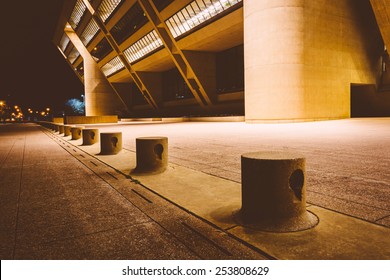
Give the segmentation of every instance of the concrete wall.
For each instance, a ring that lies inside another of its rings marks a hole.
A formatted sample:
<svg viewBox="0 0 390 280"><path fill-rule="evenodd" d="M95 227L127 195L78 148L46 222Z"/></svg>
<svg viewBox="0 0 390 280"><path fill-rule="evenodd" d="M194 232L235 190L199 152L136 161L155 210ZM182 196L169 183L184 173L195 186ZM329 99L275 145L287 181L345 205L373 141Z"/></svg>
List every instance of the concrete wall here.
<svg viewBox="0 0 390 280"><path fill-rule="evenodd" d="M117 123L118 121L118 116L114 115L107 115L105 116L66 116L65 119L65 123L68 124L87 124L106 123Z"/></svg>
<svg viewBox="0 0 390 280"><path fill-rule="evenodd" d="M357 1L351 0L290 0L268 1L245 0L244 5L245 95L245 107L246 121L277 120L286 119L297 120L308 120L345 118L350 116L350 83L377 84L380 62L379 58L383 47L380 35L368 0Z"/></svg>

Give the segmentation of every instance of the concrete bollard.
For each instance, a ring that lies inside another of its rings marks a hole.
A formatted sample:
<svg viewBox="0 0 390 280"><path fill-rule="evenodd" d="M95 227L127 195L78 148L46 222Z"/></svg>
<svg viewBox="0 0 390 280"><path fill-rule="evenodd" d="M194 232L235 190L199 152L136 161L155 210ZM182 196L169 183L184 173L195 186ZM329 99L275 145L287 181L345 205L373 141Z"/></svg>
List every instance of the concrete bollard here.
<svg viewBox="0 0 390 280"><path fill-rule="evenodd" d="M100 134L101 151L100 154L107 155L111 155L119 153L122 149L122 132L105 132Z"/></svg>
<svg viewBox="0 0 390 280"><path fill-rule="evenodd" d="M60 134L64 134L64 126L62 125L58 125L59 133Z"/></svg>
<svg viewBox="0 0 390 280"><path fill-rule="evenodd" d="M81 138L82 132L82 131L84 127L78 126L76 127L72 127L71 129L71 133L72 137L71 140L77 140Z"/></svg>
<svg viewBox="0 0 390 280"><path fill-rule="evenodd" d="M240 220L247 226L262 230L276 232L287 232L305 230L313 227L318 224L318 218L312 213L306 210L305 158L301 155L289 152L256 152L241 155L242 183L242 207L238 215Z"/></svg>
<svg viewBox="0 0 390 280"><path fill-rule="evenodd" d="M64 125L64 136L70 136L71 134L71 130L72 126L66 125Z"/></svg>
<svg viewBox="0 0 390 280"><path fill-rule="evenodd" d="M97 129L83 129L82 131L83 145L92 145L98 142L99 142L99 130Z"/></svg>
<svg viewBox="0 0 390 280"><path fill-rule="evenodd" d="M168 137L141 137L136 139L136 167L133 173L160 173L166 170L168 163Z"/></svg>

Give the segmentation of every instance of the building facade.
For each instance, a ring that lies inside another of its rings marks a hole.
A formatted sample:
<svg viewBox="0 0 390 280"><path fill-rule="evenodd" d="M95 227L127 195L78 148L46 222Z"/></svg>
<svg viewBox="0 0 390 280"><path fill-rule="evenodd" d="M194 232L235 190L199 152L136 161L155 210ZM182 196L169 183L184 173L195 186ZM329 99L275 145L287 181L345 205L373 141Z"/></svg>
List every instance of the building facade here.
<svg viewBox="0 0 390 280"><path fill-rule="evenodd" d="M390 107L389 76L387 69L388 56L385 45L390 43L390 4L385 0L279 0L272 1L253 0L67 0L64 5L53 41L85 87L86 116L115 114L133 117L152 117L230 115L244 115L247 122L265 121L337 119L366 114L379 115L387 114Z"/></svg>

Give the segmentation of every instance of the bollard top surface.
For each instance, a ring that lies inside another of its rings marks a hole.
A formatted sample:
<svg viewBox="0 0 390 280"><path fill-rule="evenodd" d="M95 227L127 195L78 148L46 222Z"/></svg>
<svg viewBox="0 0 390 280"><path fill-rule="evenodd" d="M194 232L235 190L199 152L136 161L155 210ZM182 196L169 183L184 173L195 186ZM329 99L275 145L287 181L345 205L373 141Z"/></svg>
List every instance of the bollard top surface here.
<svg viewBox="0 0 390 280"><path fill-rule="evenodd" d="M243 154L241 156L242 159L265 160L271 161L274 160L276 161L281 160L288 160L301 159L305 159L304 155L300 153L291 151L260 151L256 152L252 152Z"/></svg>
<svg viewBox="0 0 390 280"><path fill-rule="evenodd" d="M154 136L150 136L148 137L137 137L136 140L156 140L169 139L166 137Z"/></svg>
<svg viewBox="0 0 390 280"><path fill-rule="evenodd" d="M106 135L121 134L123 133L121 132L101 132L101 134Z"/></svg>

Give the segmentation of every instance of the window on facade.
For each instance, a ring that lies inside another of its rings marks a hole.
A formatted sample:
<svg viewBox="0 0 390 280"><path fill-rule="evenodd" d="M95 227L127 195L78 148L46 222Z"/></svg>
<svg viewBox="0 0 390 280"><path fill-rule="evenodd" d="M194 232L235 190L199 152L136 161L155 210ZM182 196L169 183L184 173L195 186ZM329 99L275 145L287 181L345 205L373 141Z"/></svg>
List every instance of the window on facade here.
<svg viewBox="0 0 390 280"><path fill-rule="evenodd" d="M119 57L118 56L112 59L101 68L102 72L104 73L106 77L108 77L125 68L125 67Z"/></svg>
<svg viewBox="0 0 390 280"><path fill-rule="evenodd" d="M162 42L155 30L154 30L149 33L136 42L124 51L124 54L129 63L133 63L134 62L162 46Z"/></svg>
<svg viewBox="0 0 390 280"><path fill-rule="evenodd" d="M117 23L110 31L115 40L120 44L147 23L148 20L142 9L137 1L129 10Z"/></svg>
<svg viewBox="0 0 390 280"><path fill-rule="evenodd" d="M244 90L244 56L243 45L241 45L236 47L223 51L217 54L217 92L222 93L235 92Z"/></svg>
<svg viewBox="0 0 390 280"><path fill-rule="evenodd" d="M86 7L82 0L77 0L77 1L69 19L69 23L73 29L74 30L76 30L82 18L85 13L86 9Z"/></svg>
<svg viewBox="0 0 390 280"><path fill-rule="evenodd" d="M191 92L183 78L177 68L173 68L173 69L167 71L163 73L163 98L165 101L192 98L193 96Z"/></svg>
<svg viewBox="0 0 390 280"><path fill-rule="evenodd" d="M103 0L99 6L97 10L97 13L104 23L106 23L110 17L119 6L123 1L124 0Z"/></svg>
<svg viewBox="0 0 390 280"><path fill-rule="evenodd" d="M106 38L103 38L93 49L91 52L91 54L96 61L98 61L100 60L113 51L113 50Z"/></svg>
<svg viewBox="0 0 390 280"><path fill-rule="evenodd" d="M242 1L243 0L197 0L193 1L181 10L165 21L172 34L175 38L187 32L195 27L228 9Z"/></svg>

